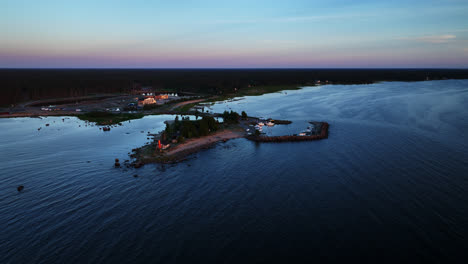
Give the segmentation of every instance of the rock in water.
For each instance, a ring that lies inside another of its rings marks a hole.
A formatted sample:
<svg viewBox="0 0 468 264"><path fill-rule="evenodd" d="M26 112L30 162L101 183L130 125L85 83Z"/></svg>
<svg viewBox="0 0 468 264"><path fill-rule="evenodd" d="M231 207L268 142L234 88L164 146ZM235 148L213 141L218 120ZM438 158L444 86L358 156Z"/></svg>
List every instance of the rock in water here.
<svg viewBox="0 0 468 264"><path fill-rule="evenodd" d="M25 188L23 187L25 186L21 185L17 187L18 192L20 192Z"/></svg>

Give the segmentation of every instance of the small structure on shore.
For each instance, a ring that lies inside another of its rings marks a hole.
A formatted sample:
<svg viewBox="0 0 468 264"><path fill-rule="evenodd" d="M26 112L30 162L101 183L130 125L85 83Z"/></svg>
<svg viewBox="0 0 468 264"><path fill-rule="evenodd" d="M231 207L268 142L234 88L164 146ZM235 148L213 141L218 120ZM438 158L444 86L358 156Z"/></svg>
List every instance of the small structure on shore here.
<svg viewBox="0 0 468 264"><path fill-rule="evenodd" d="M170 147L170 143L165 144L161 143L161 140L158 140L158 150L161 152L164 150L168 149Z"/></svg>

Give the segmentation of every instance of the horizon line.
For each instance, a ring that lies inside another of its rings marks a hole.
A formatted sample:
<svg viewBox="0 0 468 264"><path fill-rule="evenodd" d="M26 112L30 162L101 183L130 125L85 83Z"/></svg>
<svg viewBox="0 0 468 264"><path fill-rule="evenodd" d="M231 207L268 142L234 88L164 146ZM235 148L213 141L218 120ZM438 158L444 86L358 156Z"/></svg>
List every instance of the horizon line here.
<svg viewBox="0 0 468 264"><path fill-rule="evenodd" d="M468 66L466 67L185 67L116 67L0 67L0 70L395 70L399 69L404 70L468 70Z"/></svg>

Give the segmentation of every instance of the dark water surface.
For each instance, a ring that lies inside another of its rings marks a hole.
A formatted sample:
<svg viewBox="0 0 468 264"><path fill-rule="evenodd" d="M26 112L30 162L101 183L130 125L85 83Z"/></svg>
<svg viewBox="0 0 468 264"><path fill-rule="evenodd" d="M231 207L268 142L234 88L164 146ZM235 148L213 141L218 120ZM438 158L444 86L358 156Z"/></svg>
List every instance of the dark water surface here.
<svg viewBox="0 0 468 264"><path fill-rule="evenodd" d="M194 155L189 160L174 166L148 165L140 170L112 168L114 158L127 159L129 150L148 142L146 133L163 129L163 122L171 116L153 116L127 123L106 133L75 118L64 119L60 117L0 119L0 263L96 263L237 262L288 261L301 258L324 261L395 262L399 261L462 262L467 257L468 238L468 79L409 83L383 83L367 85L309 87L299 90L246 98L213 106L213 111L244 110L250 115L293 120L293 125L276 128L286 133L295 133L307 127L307 120L326 121L331 125L329 139L313 142L270 144L258 144L242 139L232 140ZM20 183L26 187L20 194L15 190Z"/></svg>

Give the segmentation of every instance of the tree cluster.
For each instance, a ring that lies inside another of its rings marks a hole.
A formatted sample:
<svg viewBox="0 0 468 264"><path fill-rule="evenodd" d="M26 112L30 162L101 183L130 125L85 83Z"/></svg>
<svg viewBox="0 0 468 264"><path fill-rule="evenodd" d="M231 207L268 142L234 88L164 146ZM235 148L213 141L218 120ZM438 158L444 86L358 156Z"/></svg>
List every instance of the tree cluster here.
<svg viewBox="0 0 468 264"><path fill-rule="evenodd" d="M201 119L197 120L189 120L189 117L184 117L180 121L178 115L172 124L166 123L166 128L163 134L163 139L176 139L180 142L182 142L186 139L203 136L205 136L212 132L217 130L219 125L217 121L213 117L209 116L205 116Z"/></svg>
<svg viewBox="0 0 468 264"><path fill-rule="evenodd" d="M224 123L229 124L235 124L239 122L239 117L240 117L238 113L231 110L230 112L226 111L224 111L222 115L224 122Z"/></svg>

